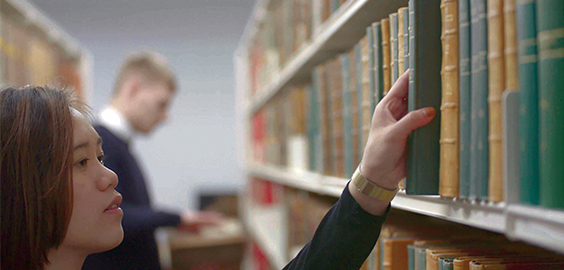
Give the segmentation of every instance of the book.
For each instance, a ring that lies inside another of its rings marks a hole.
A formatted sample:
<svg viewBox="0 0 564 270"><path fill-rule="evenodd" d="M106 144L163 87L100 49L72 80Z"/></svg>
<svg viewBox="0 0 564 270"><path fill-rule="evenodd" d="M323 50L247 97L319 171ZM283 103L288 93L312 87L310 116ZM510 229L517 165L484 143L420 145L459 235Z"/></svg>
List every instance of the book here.
<svg viewBox="0 0 564 270"><path fill-rule="evenodd" d="M403 15L404 35L404 44L403 48L404 52L404 70L401 72L403 73L409 69L409 31L410 33L409 26L409 8L407 7L408 8L403 8Z"/></svg>
<svg viewBox="0 0 564 270"><path fill-rule="evenodd" d="M517 35L516 12L516 0L503 0L504 5L503 9L504 17L504 52L505 74L505 89L518 89L519 85L519 76L518 69L517 50L518 52L517 43Z"/></svg>
<svg viewBox="0 0 564 270"><path fill-rule="evenodd" d="M469 194L469 199L486 199L488 191L489 159L488 141L488 104L487 100L488 92L488 68L487 51L488 53L486 10L486 0L470 0L471 28L471 54L472 58L471 71L471 117L470 160L470 176L469 181L470 185Z"/></svg>
<svg viewBox="0 0 564 270"><path fill-rule="evenodd" d="M386 18L381 20L380 25L381 23L382 51L382 55L383 63L382 61L383 79L383 86L384 84L383 93L384 97L390 89L392 85L391 78L391 57L390 46L391 48L390 41L390 20Z"/></svg>
<svg viewBox="0 0 564 270"><path fill-rule="evenodd" d="M344 143L343 102L343 93L342 89L343 85L342 80L342 72L341 63L338 57L328 61L328 76L329 82L328 86L331 101L330 108L331 119L332 123L331 136L332 141L331 145L332 149L332 155L331 160L334 167L333 176L345 178Z"/></svg>
<svg viewBox="0 0 564 270"><path fill-rule="evenodd" d="M391 239L387 239L383 241L384 249L384 269L389 270L402 270L408 268L408 259L407 246L414 243L414 238L393 238Z"/></svg>
<svg viewBox="0 0 564 270"><path fill-rule="evenodd" d="M542 206L552 208L564 208L564 180L564 167L561 162L564 158L564 111L561 106L564 102L564 57L564 1L557 0L536 1L538 56L538 66L540 137L539 147L540 175L540 197Z"/></svg>
<svg viewBox="0 0 564 270"><path fill-rule="evenodd" d="M364 36L359 43L360 47L361 67L361 78L360 76L362 97L359 101L361 105L362 115L361 127L362 137L362 150L366 145L370 129L373 111L372 110L372 100L373 94L370 88L370 74L369 63L370 59L369 55L368 36Z"/></svg>
<svg viewBox="0 0 564 270"><path fill-rule="evenodd" d="M363 105L363 96L362 75L363 77L362 68L362 54L361 41L354 46L355 72L357 95L358 117L358 122L359 150L358 148L359 155L359 159L361 161L364 150L365 144L367 139L363 133L363 122L364 116Z"/></svg>
<svg viewBox="0 0 564 270"><path fill-rule="evenodd" d="M391 83L392 87L399 76L398 67L398 13L394 13L389 15L390 23L390 48L391 60L390 64L391 70Z"/></svg>
<svg viewBox="0 0 564 270"><path fill-rule="evenodd" d="M366 71L368 79L368 95L366 96L370 112L369 113L371 119L376 104L374 99L375 87L375 75L373 71L375 63L374 46L374 34L371 26L366 27L366 40L368 64L368 68Z"/></svg>
<svg viewBox="0 0 564 270"><path fill-rule="evenodd" d="M319 106L318 93L315 89L318 87L319 81L319 77L315 73L313 70L312 79L312 84L307 86L306 93L307 124L307 128L309 153L309 171L321 173L321 139L319 125Z"/></svg>
<svg viewBox="0 0 564 270"><path fill-rule="evenodd" d="M374 108L379 102L383 96L384 83L383 80L383 71L382 67L383 63L382 46L382 30L380 21L372 24L373 36L374 41L373 42L374 64Z"/></svg>
<svg viewBox="0 0 564 270"><path fill-rule="evenodd" d="M426 107L434 107L437 113L434 119L428 125L410 133L407 144L407 165L406 190L407 194L420 195L438 194L439 179L440 131L441 116L439 108L441 103L441 77L440 73L442 56L440 50L429 50L429 48L441 48L441 29L440 0L431 0L426 2L409 0L410 15L409 22L411 31L409 35L410 41L410 64L408 102L408 112Z"/></svg>
<svg viewBox="0 0 564 270"><path fill-rule="evenodd" d="M471 71L470 24L470 0L458 0L459 16L459 156L459 197L464 198L469 197L470 185L469 176L470 178L470 150L471 124L470 120L471 110L471 90L470 79Z"/></svg>
<svg viewBox="0 0 564 270"><path fill-rule="evenodd" d="M456 257L440 257L439 260L439 269L444 270L453 270L453 262Z"/></svg>
<svg viewBox="0 0 564 270"><path fill-rule="evenodd" d="M459 191L459 134L459 78L458 69L459 55L458 51L459 47L458 28L458 0L442 0L441 4L442 16L442 66L441 75L442 79L441 83L442 89L441 120L440 145L439 194L445 197L458 197Z"/></svg>
<svg viewBox="0 0 564 270"><path fill-rule="evenodd" d="M397 41L398 47L397 45L398 57L398 77L406 70L404 65L405 61L404 52L404 39L405 35L404 34L407 30L407 25L404 26L404 11L408 10L407 6L399 9L398 10L397 16L398 20L398 34Z"/></svg>
<svg viewBox="0 0 564 270"><path fill-rule="evenodd" d="M503 200L502 163L502 139L501 106L501 96L505 88L505 73L504 50L504 17L503 6L504 0L487 0L488 36L488 59L489 95L488 99L489 107L489 135L488 139L489 145L489 161L488 200L495 202L499 202Z"/></svg>
<svg viewBox="0 0 564 270"><path fill-rule="evenodd" d="M320 172L326 175L332 175L332 166L331 160L332 152L330 135L331 125L329 110L330 98L327 87L326 64L321 64L314 69L313 74L314 84L316 88L319 104L319 123L321 147L319 151L321 159L320 164Z"/></svg>
<svg viewBox="0 0 564 270"><path fill-rule="evenodd" d="M518 60L519 92L519 122L520 128L519 157L520 155L519 199L520 203L538 205L539 203L539 152L538 148L539 140L539 122L537 60L536 5L536 1L519 1L516 8L517 18L517 24L518 50L519 56Z"/></svg>
<svg viewBox="0 0 564 270"><path fill-rule="evenodd" d="M357 81L357 70L356 55L355 46L352 49L348 51L349 67L349 81L348 88L350 93L351 105L351 130L350 130L352 138L352 157L353 167L359 165L362 153L360 149L360 120L359 122L360 109L358 96L359 89Z"/></svg>
<svg viewBox="0 0 564 270"><path fill-rule="evenodd" d="M352 108L351 91L349 90L350 82L350 61L348 53L344 53L339 56L341 71L342 85L341 89L343 98L342 101L343 121L344 147L344 177L352 177L354 167L353 152L352 125Z"/></svg>

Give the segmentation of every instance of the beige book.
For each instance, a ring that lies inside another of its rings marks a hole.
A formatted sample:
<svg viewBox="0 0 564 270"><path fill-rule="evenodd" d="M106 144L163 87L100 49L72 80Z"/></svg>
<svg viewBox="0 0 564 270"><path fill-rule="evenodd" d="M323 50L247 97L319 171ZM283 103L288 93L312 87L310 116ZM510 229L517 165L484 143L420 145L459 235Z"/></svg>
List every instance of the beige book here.
<svg viewBox="0 0 564 270"><path fill-rule="evenodd" d="M502 163L502 147L501 96L505 86L504 42L503 0L487 0L488 9L487 13L488 19L488 69L489 95L488 99L489 109L489 135L488 139L489 143L489 160L490 164L489 169L488 194L488 200L495 202L499 202L503 200Z"/></svg>
<svg viewBox="0 0 564 270"><path fill-rule="evenodd" d="M404 10L408 8L407 7L403 7L399 9L398 10L398 38L397 36L398 42L398 73L399 75L403 74L404 68L405 70L404 55L404 42L410 42L408 41L404 41L404 34L406 33L408 25L403 25L404 18L403 13L404 15Z"/></svg>
<svg viewBox="0 0 564 270"><path fill-rule="evenodd" d="M382 51L383 63L382 67L383 73L383 83L384 87L383 91L383 95L387 94L391 87L391 66L390 37L390 20L386 18L381 20L382 44Z"/></svg>
<svg viewBox="0 0 564 270"><path fill-rule="evenodd" d="M442 0L441 4L442 22L442 68L441 73L442 83L442 102L441 107L440 150L439 185L439 194L445 197L458 197L459 193L459 86L459 58L458 19L458 0Z"/></svg>

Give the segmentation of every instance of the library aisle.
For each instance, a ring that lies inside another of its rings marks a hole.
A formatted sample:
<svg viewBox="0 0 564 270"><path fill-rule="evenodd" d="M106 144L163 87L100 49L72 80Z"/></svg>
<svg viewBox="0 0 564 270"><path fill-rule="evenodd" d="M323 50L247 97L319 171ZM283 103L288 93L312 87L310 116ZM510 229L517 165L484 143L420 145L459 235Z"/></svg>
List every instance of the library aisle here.
<svg viewBox="0 0 564 270"><path fill-rule="evenodd" d="M234 57L239 128L240 157L244 157L248 186L245 195L245 220L254 242L253 252L248 252L247 266L252 269L280 269L289 262L310 239L320 218L340 196L361 158L375 107L401 74L410 69L408 107L410 111L431 105L439 113L429 126L414 132L408 140L408 173L392 203L392 217L384 226L379 242L362 269L395 269L420 269L412 264L412 250L431 245L457 246L449 258L433 259L440 265L456 264L463 256L496 256L507 269L519 265L528 269L561 269L564 250L564 209L561 161L564 156L564 118L555 119L556 115L562 116L562 94L552 86L564 86L564 58L553 53L562 50L562 43L554 43L564 26L562 3L556 1L472 0L433 0L429 1L397 0L296 0L290 1L262 0L257 2ZM477 251L464 249L489 244L496 242L497 251L484 247ZM424 229L401 224L401 220L423 224ZM538 69L539 74L531 85L531 68ZM475 257L465 263L480 264ZM401 246L403 251L397 253L392 247ZM522 259L507 259L509 253ZM449 231L443 236L435 230ZM537 259L523 259L531 254ZM398 263L404 257L406 265Z"/></svg>

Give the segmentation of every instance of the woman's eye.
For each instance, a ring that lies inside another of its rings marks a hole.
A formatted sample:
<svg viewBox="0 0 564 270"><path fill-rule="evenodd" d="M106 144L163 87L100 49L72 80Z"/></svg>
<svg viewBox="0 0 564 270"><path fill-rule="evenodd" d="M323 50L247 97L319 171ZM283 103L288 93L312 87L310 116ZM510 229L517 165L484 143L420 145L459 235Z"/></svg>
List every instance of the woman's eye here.
<svg viewBox="0 0 564 270"><path fill-rule="evenodd" d="M77 164L82 167L86 166L88 162L88 159L86 158L81 160L77 163Z"/></svg>
<svg viewBox="0 0 564 270"><path fill-rule="evenodd" d="M98 155L98 161L102 164L104 164L104 159L107 157L103 154L102 153L99 157Z"/></svg>

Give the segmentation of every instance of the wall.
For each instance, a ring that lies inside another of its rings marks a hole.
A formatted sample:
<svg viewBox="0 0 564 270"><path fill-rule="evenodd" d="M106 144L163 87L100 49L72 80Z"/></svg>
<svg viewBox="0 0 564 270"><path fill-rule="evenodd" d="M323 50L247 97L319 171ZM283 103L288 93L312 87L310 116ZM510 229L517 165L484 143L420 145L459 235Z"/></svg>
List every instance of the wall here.
<svg viewBox="0 0 564 270"><path fill-rule="evenodd" d="M196 197L200 190L227 190L240 189L244 183L236 159L235 128L235 103L233 67L233 54L255 1L251 0L160 0L126 0L104 1L78 0L30 0L44 13L91 51L94 60L93 73L94 88L90 96L90 103L96 111L100 110L109 99L114 79L120 64L131 50L148 49L157 51L168 58L179 79L180 90L171 108L171 119L150 136L138 139L133 146L146 170L146 175L152 187L153 202L163 207L178 208L197 208Z"/></svg>

